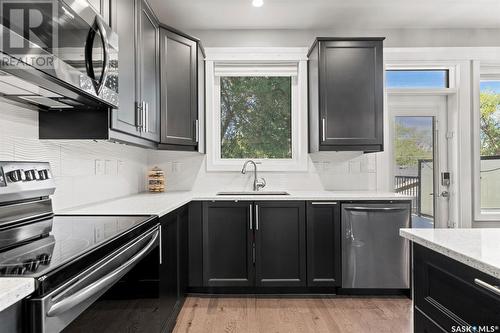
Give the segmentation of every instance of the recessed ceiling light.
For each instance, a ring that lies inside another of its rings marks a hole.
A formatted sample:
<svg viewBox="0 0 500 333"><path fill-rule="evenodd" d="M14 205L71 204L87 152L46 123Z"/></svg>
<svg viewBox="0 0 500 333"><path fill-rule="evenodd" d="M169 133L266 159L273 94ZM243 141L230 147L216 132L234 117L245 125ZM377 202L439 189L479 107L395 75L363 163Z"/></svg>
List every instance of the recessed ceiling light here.
<svg viewBox="0 0 500 333"><path fill-rule="evenodd" d="M253 6L256 7L262 7L264 3L264 1L262 0L253 0L252 3Z"/></svg>

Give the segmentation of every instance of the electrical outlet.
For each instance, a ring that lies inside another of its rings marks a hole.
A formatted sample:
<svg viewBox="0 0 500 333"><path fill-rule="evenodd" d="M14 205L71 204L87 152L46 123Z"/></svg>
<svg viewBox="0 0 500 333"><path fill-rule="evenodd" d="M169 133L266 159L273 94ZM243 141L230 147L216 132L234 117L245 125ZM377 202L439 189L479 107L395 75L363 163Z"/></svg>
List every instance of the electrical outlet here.
<svg viewBox="0 0 500 333"><path fill-rule="evenodd" d="M95 162L95 175L101 176L99 175L104 175L105 171L105 162L104 160L96 159Z"/></svg>
<svg viewBox="0 0 500 333"><path fill-rule="evenodd" d="M104 174L107 175L111 175L113 171L112 165L113 163L113 161L109 160L105 160L105 165Z"/></svg>
<svg viewBox="0 0 500 333"><path fill-rule="evenodd" d="M125 166L125 162L121 160L117 160L117 175L119 175L123 174Z"/></svg>
<svg viewBox="0 0 500 333"><path fill-rule="evenodd" d="M174 161L173 163L172 161L172 172L175 173L179 172L181 168L181 163L179 162Z"/></svg>

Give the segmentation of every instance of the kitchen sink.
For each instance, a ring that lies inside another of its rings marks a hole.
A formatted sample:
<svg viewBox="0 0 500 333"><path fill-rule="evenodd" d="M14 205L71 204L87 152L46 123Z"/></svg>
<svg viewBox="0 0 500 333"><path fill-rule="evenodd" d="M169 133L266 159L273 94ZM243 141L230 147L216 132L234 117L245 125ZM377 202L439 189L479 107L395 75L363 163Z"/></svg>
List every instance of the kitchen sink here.
<svg viewBox="0 0 500 333"><path fill-rule="evenodd" d="M216 194L222 196L226 196L253 195L290 195L288 192L284 191L227 191L225 192L219 192Z"/></svg>

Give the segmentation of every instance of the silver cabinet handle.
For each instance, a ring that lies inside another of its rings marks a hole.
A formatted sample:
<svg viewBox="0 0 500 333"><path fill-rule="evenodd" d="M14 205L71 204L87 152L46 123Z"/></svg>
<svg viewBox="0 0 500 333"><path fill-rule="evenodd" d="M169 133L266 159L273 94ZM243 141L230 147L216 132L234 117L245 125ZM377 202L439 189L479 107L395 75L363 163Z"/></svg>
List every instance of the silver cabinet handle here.
<svg viewBox="0 0 500 333"><path fill-rule="evenodd" d="M143 102L137 102L136 109L136 126L139 131L142 131L143 125Z"/></svg>
<svg viewBox="0 0 500 333"><path fill-rule="evenodd" d="M324 118L322 118L322 140L323 142L326 141L326 119Z"/></svg>
<svg viewBox="0 0 500 333"><path fill-rule="evenodd" d="M199 120L197 120L199 119L195 120L195 142L199 143Z"/></svg>
<svg viewBox="0 0 500 333"><path fill-rule="evenodd" d="M87 299L93 295L113 284L121 278L134 264L142 259L155 244L159 235L157 227L156 230L119 252L115 257L119 256L144 238L152 235L152 238L147 245L142 248L141 250L125 263L110 273L99 280L92 283L91 284L65 299L52 305L47 312L47 316L52 317L57 316L69 310Z"/></svg>
<svg viewBox="0 0 500 333"><path fill-rule="evenodd" d="M161 265L163 263L162 248L162 229L161 225L158 226L159 238L159 264Z"/></svg>
<svg viewBox="0 0 500 333"><path fill-rule="evenodd" d="M256 203L255 208L255 230L259 230L259 207Z"/></svg>
<svg viewBox="0 0 500 333"><path fill-rule="evenodd" d="M145 104L144 105L143 109L144 111L144 132L148 132L149 131L148 120L149 106L148 102L145 101L141 103Z"/></svg>
<svg viewBox="0 0 500 333"><path fill-rule="evenodd" d="M475 284L499 296L500 296L500 290L498 286L494 286L477 278L475 278L474 281Z"/></svg>
<svg viewBox="0 0 500 333"><path fill-rule="evenodd" d="M400 211L405 210L408 208L396 207L398 208L394 207L346 207L345 210L350 211L376 211L374 212L380 211L378 212L387 211Z"/></svg>
<svg viewBox="0 0 500 333"><path fill-rule="evenodd" d="M311 202L312 205L336 205L339 203L335 202Z"/></svg>
<svg viewBox="0 0 500 333"><path fill-rule="evenodd" d="M253 228L253 209L252 204L250 204L249 221L249 227L251 231Z"/></svg>

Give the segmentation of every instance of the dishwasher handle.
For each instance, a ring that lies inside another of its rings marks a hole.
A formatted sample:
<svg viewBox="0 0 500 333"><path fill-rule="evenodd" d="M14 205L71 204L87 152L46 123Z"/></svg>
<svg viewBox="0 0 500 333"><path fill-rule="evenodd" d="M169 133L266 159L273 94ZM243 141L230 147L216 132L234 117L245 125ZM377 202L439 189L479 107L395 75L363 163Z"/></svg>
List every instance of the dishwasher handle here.
<svg viewBox="0 0 500 333"><path fill-rule="evenodd" d="M146 237L153 235L151 240L137 253L133 257L117 268L99 280L94 282L70 296L54 304L48 309L47 314L48 317L55 317L69 310L87 299L97 293L118 281L128 269L142 259L149 251L153 247L154 247L159 235L159 228L135 242L117 254L115 258L119 256Z"/></svg>
<svg viewBox="0 0 500 333"><path fill-rule="evenodd" d="M355 207L345 207L344 209L348 211L356 211L375 212L386 212L403 211L409 209L406 207L367 207L357 206Z"/></svg>

